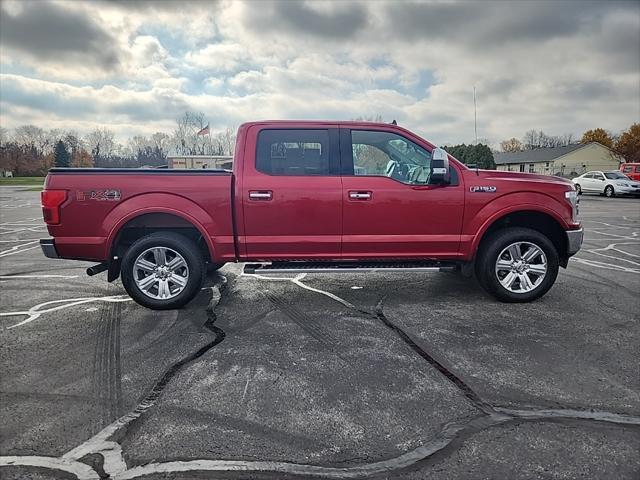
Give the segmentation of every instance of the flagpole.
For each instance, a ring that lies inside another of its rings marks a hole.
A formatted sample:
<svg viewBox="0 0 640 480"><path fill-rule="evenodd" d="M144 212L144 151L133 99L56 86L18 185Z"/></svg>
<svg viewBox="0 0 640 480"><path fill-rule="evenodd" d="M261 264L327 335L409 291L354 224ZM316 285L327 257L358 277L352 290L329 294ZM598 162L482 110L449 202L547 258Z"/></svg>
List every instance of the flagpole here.
<svg viewBox="0 0 640 480"><path fill-rule="evenodd" d="M474 110L474 121L475 141L476 145L478 144L477 123L477 114L476 93L476 88L474 84L473 88L473 92Z"/></svg>

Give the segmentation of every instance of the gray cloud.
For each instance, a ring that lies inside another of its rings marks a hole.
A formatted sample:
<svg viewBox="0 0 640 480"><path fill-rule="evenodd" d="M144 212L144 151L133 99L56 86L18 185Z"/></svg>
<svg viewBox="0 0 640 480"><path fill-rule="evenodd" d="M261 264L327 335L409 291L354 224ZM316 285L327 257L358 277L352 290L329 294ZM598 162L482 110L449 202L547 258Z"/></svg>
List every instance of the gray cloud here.
<svg viewBox="0 0 640 480"><path fill-rule="evenodd" d="M95 65L105 70L113 70L119 63L119 55L114 46L115 39L82 11L75 9L69 9L53 3L37 1L21 1L18 13L12 14L3 4L1 8L0 23L0 41L4 48L17 51L41 61L54 61L64 64L65 62L75 64Z"/></svg>
<svg viewBox="0 0 640 480"><path fill-rule="evenodd" d="M383 16L386 33L396 38L411 39L466 41L472 47L484 48L498 44L527 41L543 41L555 38L572 36L581 29L595 30L601 27L605 14L617 11L626 11L637 15L638 5L635 1L611 1L607 2L566 0L554 1L529 1L511 2L501 1L483 1L447 3L415 3L387 4Z"/></svg>
<svg viewBox="0 0 640 480"><path fill-rule="evenodd" d="M110 5L115 5L124 10L135 11L147 11L151 10L158 11L184 11L185 7L185 0L102 0L103 3ZM190 0L188 8L197 9L208 9L212 7L216 7L220 4L220 0Z"/></svg>
<svg viewBox="0 0 640 480"><path fill-rule="evenodd" d="M266 3L266 1L249 5L249 16L248 21L251 27L257 31L284 32L290 32L328 39L346 39L354 36L367 25L369 12L365 5L358 3L336 3L331 10L322 10L314 8L312 3L297 1L278 1Z"/></svg>

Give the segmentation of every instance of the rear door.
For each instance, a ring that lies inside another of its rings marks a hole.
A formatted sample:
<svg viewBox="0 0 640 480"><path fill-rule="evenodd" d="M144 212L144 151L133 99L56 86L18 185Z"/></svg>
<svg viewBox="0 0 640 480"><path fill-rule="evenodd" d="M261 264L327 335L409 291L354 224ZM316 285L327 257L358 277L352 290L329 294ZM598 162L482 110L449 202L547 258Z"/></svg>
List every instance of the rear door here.
<svg viewBox="0 0 640 480"><path fill-rule="evenodd" d="M456 166L452 163L452 185L435 185L429 183L431 155L432 147L416 137L405 136L383 127L357 129L342 128L340 145L343 173L343 246L342 251L345 258L377 258L384 259L399 258L456 258L458 254L464 209L464 187Z"/></svg>
<svg viewBox="0 0 640 480"><path fill-rule="evenodd" d="M298 260L319 258L339 259L342 228L342 189L339 167L338 126L327 126L323 128L302 128L290 127L265 128L256 124L249 129L245 146L242 182L240 187L242 199L244 234L239 240L246 249L246 256L253 260Z"/></svg>

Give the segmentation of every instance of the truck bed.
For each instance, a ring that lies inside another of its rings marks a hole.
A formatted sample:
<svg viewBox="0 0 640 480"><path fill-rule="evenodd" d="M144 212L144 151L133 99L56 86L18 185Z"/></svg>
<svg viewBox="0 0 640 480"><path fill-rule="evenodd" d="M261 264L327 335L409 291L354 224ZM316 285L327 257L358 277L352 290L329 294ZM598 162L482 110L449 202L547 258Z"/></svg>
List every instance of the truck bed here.
<svg viewBox="0 0 640 480"><path fill-rule="evenodd" d="M48 226L48 231L55 240L56 249L60 257L89 260L104 261L108 259L111 246L117 234L129 220L144 214L155 214L154 221L161 224L169 221L168 226L178 225L185 220L197 226L209 247L220 256L219 261L235 258L231 204L232 172L225 170L204 170L81 168L52 168L44 186L48 190L67 190L67 197L60 209L60 224Z"/></svg>

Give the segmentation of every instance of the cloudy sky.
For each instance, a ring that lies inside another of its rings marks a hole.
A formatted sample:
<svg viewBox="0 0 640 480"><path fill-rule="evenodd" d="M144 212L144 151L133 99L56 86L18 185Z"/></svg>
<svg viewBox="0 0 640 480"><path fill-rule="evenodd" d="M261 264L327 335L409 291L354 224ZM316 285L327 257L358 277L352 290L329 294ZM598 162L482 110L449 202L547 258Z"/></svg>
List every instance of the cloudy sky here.
<svg viewBox="0 0 640 480"><path fill-rule="evenodd" d="M256 119L283 118L342 119L380 115L387 121L395 120L439 144L473 141L473 85L477 88L479 136L496 143L511 136L521 137L527 129L541 129L550 134L581 133L588 128L601 127L617 132L640 120L640 1L564 1L381 2L210 1L18 1L2 0L0 20L1 75L0 86L1 126L9 128L24 124L86 132L98 126L108 126L121 138L158 131L172 132L176 118L187 110L205 112L214 130Z"/></svg>

